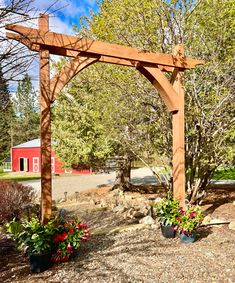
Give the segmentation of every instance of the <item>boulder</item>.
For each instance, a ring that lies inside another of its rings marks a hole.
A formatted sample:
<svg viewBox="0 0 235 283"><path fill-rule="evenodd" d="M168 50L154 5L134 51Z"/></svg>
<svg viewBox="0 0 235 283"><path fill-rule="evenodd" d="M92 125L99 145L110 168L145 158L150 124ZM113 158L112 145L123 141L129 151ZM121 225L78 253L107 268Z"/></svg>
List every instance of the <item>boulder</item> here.
<svg viewBox="0 0 235 283"><path fill-rule="evenodd" d="M202 222L202 225L206 225L210 224L211 220L211 216L210 215L206 215L208 216L205 216Z"/></svg>

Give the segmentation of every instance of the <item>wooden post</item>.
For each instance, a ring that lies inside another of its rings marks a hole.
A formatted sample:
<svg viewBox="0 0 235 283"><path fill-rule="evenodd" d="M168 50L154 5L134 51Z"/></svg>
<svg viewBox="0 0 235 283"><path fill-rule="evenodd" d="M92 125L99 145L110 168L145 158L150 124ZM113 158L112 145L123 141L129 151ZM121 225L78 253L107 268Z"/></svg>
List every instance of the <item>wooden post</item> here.
<svg viewBox="0 0 235 283"><path fill-rule="evenodd" d="M52 187L51 164L51 120L50 97L50 70L49 55L49 51L43 48L42 46L39 53L40 57L40 105L41 117L40 121L41 127L41 222L45 224L51 215L52 199ZM39 27L39 30L48 31L49 29L49 19L48 15L40 15L38 23Z"/></svg>
<svg viewBox="0 0 235 283"><path fill-rule="evenodd" d="M179 200L181 206L184 207L185 205L185 136L184 113L184 71L179 71L175 77L173 84L173 86L177 93L178 97L178 107L179 111L177 113L173 113L173 193L174 199ZM184 57L184 49L182 45L177 45L174 49L173 54Z"/></svg>

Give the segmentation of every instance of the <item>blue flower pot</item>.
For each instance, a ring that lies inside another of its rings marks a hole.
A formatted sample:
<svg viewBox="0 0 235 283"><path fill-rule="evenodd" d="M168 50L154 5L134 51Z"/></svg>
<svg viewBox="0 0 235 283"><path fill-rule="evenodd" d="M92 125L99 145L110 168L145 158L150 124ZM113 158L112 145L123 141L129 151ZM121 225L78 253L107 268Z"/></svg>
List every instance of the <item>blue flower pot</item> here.
<svg viewBox="0 0 235 283"><path fill-rule="evenodd" d="M192 243L196 241L196 231L194 231L196 230L192 231L192 233L185 234L181 232L179 235L180 240L182 241L180 242L187 243Z"/></svg>
<svg viewBox="0 0 235 283"><path fill-rule="evenodd" d="M169 225L165 225L161 224L161 229L162 235L166 238L173 238L175 237L175 233L174 226Z"/></svg>

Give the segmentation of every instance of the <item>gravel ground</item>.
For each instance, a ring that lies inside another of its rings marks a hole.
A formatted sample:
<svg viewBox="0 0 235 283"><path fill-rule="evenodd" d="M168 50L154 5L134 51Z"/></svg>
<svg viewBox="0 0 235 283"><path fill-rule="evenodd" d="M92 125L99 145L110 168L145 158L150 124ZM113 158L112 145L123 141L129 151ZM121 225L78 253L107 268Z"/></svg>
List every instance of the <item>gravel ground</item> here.
<svg viewBox="0 0 235 283"><path fill-rule="evenodd" d="M107 283L111 282L120 283L128 282L133 283L156 283L161 282L167 283L177 282L194 283L215 282L228 283L235 282L235 231L229 229L227 225L220 225L200 227L197 232L198 238L194 244L182 244L178 238L172 239L164 239L157 225L153 226L133 224L132 220L124 219L122 214L117 214L106 208L101 207L92 203L95 193L91 190L86 197L80 199L78 203L69 203L63 204L69 214L79 214L82 220L87 222L92 229L93 235L90 240L81 247L78 257L69 262L54 266L49 270L39 274L30 274L27 259L14 251L10 245L1 250L1 271L1 282L60 282ZM235 198L234 190L223 192L221 188L219 200L213 189L209 194L209 199L205 201L204 211L222 219L235 221L235 206L233 202ZM109 199L111 193L107 192L100 197Z"/></svg>

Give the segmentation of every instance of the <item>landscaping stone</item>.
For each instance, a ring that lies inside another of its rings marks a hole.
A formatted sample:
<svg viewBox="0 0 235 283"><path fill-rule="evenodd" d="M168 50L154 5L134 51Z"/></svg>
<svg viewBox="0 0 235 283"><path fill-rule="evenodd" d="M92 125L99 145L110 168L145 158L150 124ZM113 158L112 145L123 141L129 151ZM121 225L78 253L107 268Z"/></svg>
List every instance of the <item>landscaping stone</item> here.
<svg viewBox="0 0 235 283"><path fill-rule="evenodd" d="M202 222L202 225L206 225L210 224L211 220L211 216L210 215L206 215L208 216L205 216Z"/></svg>
<svg viewBox="0 0 235 283"><path fill-rule="evenodd" d="M123 213L126 209L123 205L119 205L113 208L113 212L118 213Z"/></svg>
<svg viewBox="0 0 235 283"><path fill-rule="evenodd" d="M140 219L139 223L142 224L155 225L156 224L154 220L151 216L147 215L149 216L145 216L144 218Z"/></svg>
<svg viewBox="0 0 235 283"><path fill-rule="evenodd" d="M144 217L146 215L144 214L143 213L139 211L135 211L133 214L133 217L139 219Z"/></svg>
<svg viewBox="0 0 235 283"><path fill-rule="evenodd" d="M234 230L235 232L235 221L231 221L228 227L229 227L230 230Z"/></svg>

